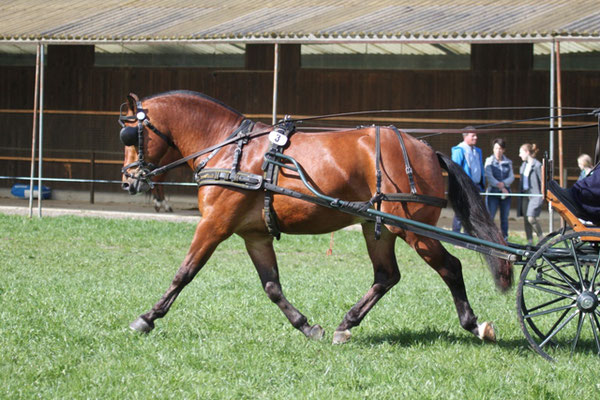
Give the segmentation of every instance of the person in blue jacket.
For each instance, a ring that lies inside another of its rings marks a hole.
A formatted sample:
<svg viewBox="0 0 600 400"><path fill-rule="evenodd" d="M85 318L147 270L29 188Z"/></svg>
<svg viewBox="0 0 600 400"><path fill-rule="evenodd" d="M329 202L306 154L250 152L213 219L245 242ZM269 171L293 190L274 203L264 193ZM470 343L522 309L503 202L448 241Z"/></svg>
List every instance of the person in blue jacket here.
<svg viewBox="0 0 600 400"><path fill-rule="evenodd" d="M509 215L511 203L511 197L507 196L510 192L510 186L515 179L512 161L504 155L506 145L504 139L500 138L495 138L492 143L493 147L493 154L485 160L485 177L488 184L487 193L491 194L486 197L486 206L493 220L497 210L500 209L500 226L505 240L508 240Z"/></svg>
<svg viewBox="0 0 600 400"><path fill-rule="evenodd" d="M463 168L466 173L472 180L480 191L483 191L485 187L485 177L482 153L481 149L476 146L478 137L473 126L468 126L464 128L463 137L463 141L456 146L452 147L451 157L453 161ZM460 232L463 224L455 214L453 221L452 231L456 232Z"/></svg>

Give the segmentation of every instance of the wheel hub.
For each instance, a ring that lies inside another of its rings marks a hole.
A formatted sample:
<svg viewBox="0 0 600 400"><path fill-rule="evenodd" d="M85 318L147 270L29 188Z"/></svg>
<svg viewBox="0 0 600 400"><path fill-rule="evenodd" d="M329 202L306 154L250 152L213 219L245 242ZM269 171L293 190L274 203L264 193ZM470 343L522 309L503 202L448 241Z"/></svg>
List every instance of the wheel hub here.
<svg viewBox="0 0 600 400"><path fill-rule="evenodd" d="M578 296L577 301L577 305L580 310L586 312L591 312L597 308L598 304L598 298L593 292L585 291Z"/></svg>

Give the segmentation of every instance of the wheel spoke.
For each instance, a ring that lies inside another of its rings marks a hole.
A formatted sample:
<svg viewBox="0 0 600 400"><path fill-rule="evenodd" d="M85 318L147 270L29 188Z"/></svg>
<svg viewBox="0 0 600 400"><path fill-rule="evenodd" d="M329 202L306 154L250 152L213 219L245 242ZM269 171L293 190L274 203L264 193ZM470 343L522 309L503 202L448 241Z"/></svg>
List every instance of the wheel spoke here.
<svg viewBox="0 0 600 400"><path fill-rule="evenodd" d="M543 281L550 285L561 288L566 290L570 289L568 285L564 284L564 280L562 277L556 276L554 275L556 274L550 274L546 271ZM565 278L566 277L573 285L577 283L569 274L565 272L563 267L562 272Z"/></svg>
<svg viewBox="0 0 600 400"><path fill-rule="evenodd" d="M598 350L598 354L600 354L600 341L598 335L599 324L596 316L594 312L589 314L590 321L591 327L592 325L592 330L597 348Z"/></svg>
<svg viewBox="0 0 600 400"><path fill-rule="evenodd" d="M530 312L532 312L545 307L551 305L560 301L564 300L566 298L561 297L557 297L557 298L536 306L529 309L527 310Z"/></svg>
<svg viewBox="0 0 600 400"><path fill-rule="evenodd" d="M571 283L565 276L562 271L551 262L548 258L543 255L542 254L543 259L550 265L553 270L557 273L572 290L578 294L580 294L580 291L575 288Z"/></svg>
<svg viewBox="0 0 600 400"><path fill-rule="evenodd" d="M579 340L583 323L584 321L584 315L581 313L579 313L579 316L577 330L575 338L574 338L571 350L571 356L572 356Z"/></svg>
<svg viewBox="0 0 600 400"><path fill-rule="evenodd" d="M524 315L524 318L534 318L543 315L545 315L565 310L568 310L574 307L576 307L576 303L572 303L572 304L555 308L553 309L546 310L535 313Z"/></svg>
<svg viewBox="0 0 600 400"><path fill-rule="evenodd" d="M584 266L584 270L585 268L584 281L581 282L589 282L590 280L590 265L588 264ZM587 288L582 285L582 290L591 290L591 288Z"/></svg>
<svg viewBox="0 0 600 400"><path fill-rule="evenodd" d="M528 280L524 282L525 286L552 294L560 297L563 298L573 299L573 295L566 293L564 293L549 289L539 284L535 284L531 281Z"/></svg>
<svg viewBox="0 0 600 400"><path fill-rule="evenodd" d="M596 260L596 262L593 275L592 277L591 284L589 290L593 290L594 284L595 286L596 279L600 271L599 272L600 264L600 255L599 255Z"/></svg>
<svg viewBox="0 0 600 400"><path fill-rule="evenodd" d="M548 333L553 332L556 327L561 323L567 314L568 314L569 310L567 308L555 322L552 327L548 330ZM547 338L548 336L548 334L542 334L543 338Z"/></svg>
<svg viewBox="0 0 600 400"><path fill-rule="evenodd" d="M584 281L582 272L578 257L577 256L575 249L576 246L573 238L570 239L571 246L570 247L572 257L573 255L575 269L579 278L579 282L583 285Z"/></svg>
<svg viewBox="0 0 600 400"><path fill-rule="evenodd" d="M551 332L539 346L540 348L544 346L546 344L568 324L578 313L579 315L579 310L575 310L570 316Z"/></svg>
<svg viewBox="0 0 600 400"><path fill-rule="evenodd" d="M572 284L575 285L579 282L571 276L567 271L567 267L571 266L569 262L567 265L563 265L553 264L545 273L546 279L558 282L562 282L566 280ZM562 276L556 276L552 273L554 267L559 268L561 272Z"/></svg>

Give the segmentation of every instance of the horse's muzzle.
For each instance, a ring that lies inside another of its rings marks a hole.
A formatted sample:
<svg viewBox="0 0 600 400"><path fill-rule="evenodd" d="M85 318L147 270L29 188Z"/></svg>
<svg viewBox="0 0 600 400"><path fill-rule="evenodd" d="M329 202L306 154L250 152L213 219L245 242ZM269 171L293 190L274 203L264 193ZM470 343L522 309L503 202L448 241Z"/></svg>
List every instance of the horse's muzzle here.
<svg viewBox="0 0 600 400"><path fill-rule="evenodd" d="M133 195L150 191L152 187L148 181L144 179L127 178L121 185L122 189L126 191L130 194Z"/></svg>

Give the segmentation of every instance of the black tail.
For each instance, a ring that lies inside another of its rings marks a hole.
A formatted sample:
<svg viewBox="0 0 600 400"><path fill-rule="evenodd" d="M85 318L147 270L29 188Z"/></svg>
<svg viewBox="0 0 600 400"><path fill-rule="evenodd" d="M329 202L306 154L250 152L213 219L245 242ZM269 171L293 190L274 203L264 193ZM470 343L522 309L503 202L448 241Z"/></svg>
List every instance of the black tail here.
<svg viewBox="0 0 600 400"><path fill-rule="evenodd" d="M448 196L454 211L461 221L464 228L468 234L483 240L502 244L506 244L500 229L495 225L486 208L482 197L481 197L477 188L470 178L459 165L455 163L448 157L440 152L436 152L439 161L442 168L448 172L449 183ZM508 261L485 255L486 259L497 286L504 291L512 285L512 266Z"/></svg>

